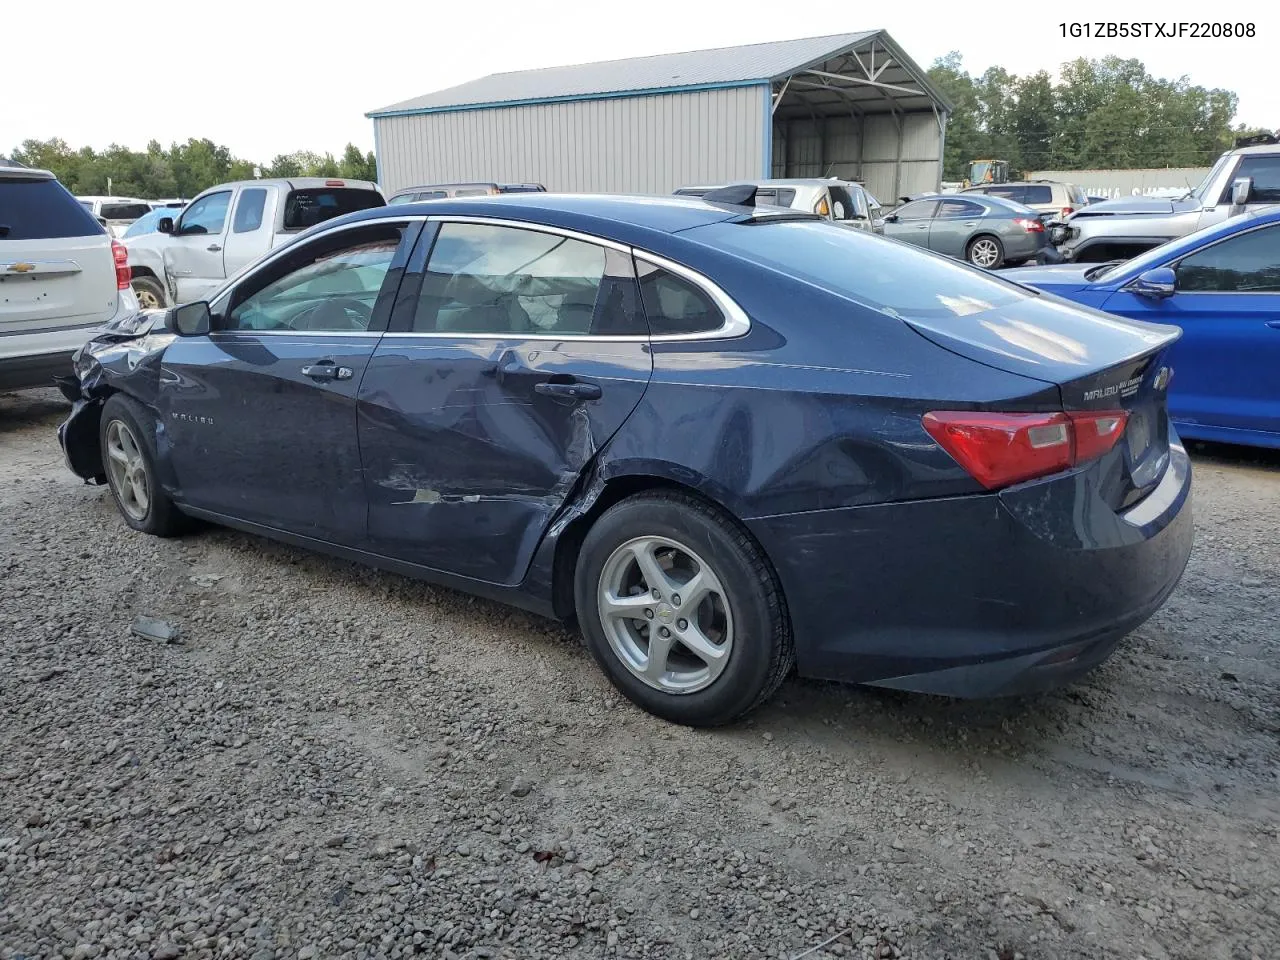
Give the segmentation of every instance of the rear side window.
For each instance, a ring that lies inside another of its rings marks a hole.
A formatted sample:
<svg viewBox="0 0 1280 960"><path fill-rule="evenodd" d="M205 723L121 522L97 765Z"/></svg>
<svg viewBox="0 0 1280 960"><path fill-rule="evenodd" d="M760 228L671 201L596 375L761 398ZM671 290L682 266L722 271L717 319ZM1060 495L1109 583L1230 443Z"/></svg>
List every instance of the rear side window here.
<svg viewBox="0 0 1280 960"><path fill-rule="evenodd" d="M615 336L643 334L629 258L616 251L561 235L505 226L448 222L442 225L431 254L413 324L414 331L458 334Z"/></svg>
<svg viewBox="0 0 1280 960"><path fill-rule="evenodd" d="M724 316L708 295L691 282L657 266L637 259L636 266L640 282L641 298L652 336L656 337L710 332L718 329L724 324Z"/></svg>
<svg viewBox="0 0 1280 960"><path fill-rule="evenodd" d="M1073 204L1078 205L1087 205L1087 198L1083 190L1079 186L1072 184L1069 188L1069 193Z"/></svg>
<svg viewBox="0 0 1280 960"><path fill-rule="evenodd" d="M91 214L58 181L49 179L0 178L0 240L39 240L103 235L105 231Z"/></svg>
<svg viewBox="0 0 1280 960"><path fill-rule="evenodd" d="M1052 203L1052 188L1048 185L1031 185L1024 188L1025 193L1021 202L1029 204L1047 204Z"/></svg>
<svg viewBox="0 0 1280 960"><path fill-rule="evenodd" d="M955 199L950 199L942 202L940 210L937 215L940 218L970 218L983 216L985 210L980 204L970 201Z"/></svg>
<svg viewBox="0 0 1280 960"><path fill-rule="evenodd" d="M106 220L135 220L145 215L151 211L150 205L145 203L103 203L99 214Z"/></svg>
<svg viewBox="0 0 1280 960"><path fill-rule="evenodd" d="M987 195L1004 198L1019 203L1023 203L1026 189L1021 186L1003 185L1001 186L994 186L987 189Z"/></svg>
<svg viewBox="0 0 1280 960"><path fill-rule="evenodd" d="M375 191L351 188L315 188L291 191L286 198L283 229L287 231L303 230L333 218L358 211L387 205L381 195Z"/></svg>
<svg viewBox="0 0 1280 960"><path fill-rule="evenodd" d="M686 234L697 240L833 292L895 316L923 319L947 319L980 314L1036 296L1022 287L904 243L890 242L858 230L835 230L817 221L793 221L750 224L718 223L696 228Z"/></svg>
<svg viewBox="0 0 1280 960"><path fill-rule="evenodd" d="M267 191L262 188L250 188L242 190L238 200L233 225L233 233L253 232L261 228L263 221Z"/></svg>

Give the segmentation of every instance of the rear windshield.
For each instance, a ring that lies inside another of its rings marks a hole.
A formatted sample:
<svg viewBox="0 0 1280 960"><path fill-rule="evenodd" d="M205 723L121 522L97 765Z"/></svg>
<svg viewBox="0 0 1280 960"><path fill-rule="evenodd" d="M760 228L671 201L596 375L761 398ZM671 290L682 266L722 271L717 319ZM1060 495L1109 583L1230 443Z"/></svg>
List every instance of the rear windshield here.
<svg viewBox="0 0 1280 960"><path fill-rule="evenodd" d="M103 203L99 215L108 220L135 220L151 211L150 205L146 203Z"/></svg>
<svg viewBox="0 0 1280 960"><path fill-rule="evenodd" d="M1006 306L1035 295L1025 289L943 256L927 253L914 246L814 220L747 224L722 222L691 230L688 235L708 244L898 317L943 319L971 315Z"/></svg>
<svg viewBox="0 0 1280 960"><path fill-rule="evenodd" d="M103 235L104 230L93 216L55 179L0 178L0 240L39 240Z"/></svg>
<svg viewBox="0 0 1280 960"><path fill-rule="evenodd" d="M316 188L290 191L286 200L283 224L283 229L287 231L303 230L344 214L386 205L382 195L373 190L354 188Z"/></svg>

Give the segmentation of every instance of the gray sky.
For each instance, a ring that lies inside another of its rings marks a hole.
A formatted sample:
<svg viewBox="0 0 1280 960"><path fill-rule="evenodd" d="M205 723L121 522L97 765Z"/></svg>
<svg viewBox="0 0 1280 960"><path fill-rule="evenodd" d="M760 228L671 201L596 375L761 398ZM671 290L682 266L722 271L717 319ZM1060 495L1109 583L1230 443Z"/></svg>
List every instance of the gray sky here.
<svg viewBox="0 0 1280 960"><path fill-rule="evenodd" d="M994 4L980 0L908 1L892 4L802 4L653 0L624 5L606 0L487 0L471 3L389 0L359 4L324 1L285 4L268 0L224 0L216 4L161 0L133 0L125 6L93 0L76 0L58 7L57 19L68 31L50 41L50 20L36 16L39 42L21 43L22 25L10 18L3 74L30 80L8 90L0 107L0 152L28 138L62 137L73 146L103 147L114 141L137 149L153 138L165 143L206 136L247 160L268 161L277 154L300 149L338 152L348 140L372 149L372 124L365 111L496 72L884 27L923 68L951 49L959 49L971 74L997 64L1019 74L1055 68L1064 60L1113 54L1141 59L1156 77L1188 76L1193 84L1234 89L1239 96L1239 122L1280 128L1280 85L1275 82L1273 53L1280 38L1280 5L1251 0L1215 5L1199 0L1144 0L1125 4L1084 0ZM1126 21L1197 22L1216 9L1233 22L1256 23L1255 39L1063 39L1060 22L1116 19L1123 9Z"/></svg>

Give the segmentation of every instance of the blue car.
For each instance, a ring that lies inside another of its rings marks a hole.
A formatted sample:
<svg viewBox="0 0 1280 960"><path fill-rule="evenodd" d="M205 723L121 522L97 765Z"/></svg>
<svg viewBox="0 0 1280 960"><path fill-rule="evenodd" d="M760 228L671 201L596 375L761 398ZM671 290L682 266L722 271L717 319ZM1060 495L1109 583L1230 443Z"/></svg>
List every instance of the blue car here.
<svg viewBox="0 0 1280 960"><path fill-rule="evenodd" d="M166 217L175 218L180 214L182 208L166 207L160 207L152 210L130 224L123 234L121 239L127 239L145 234L157 232L157 226L160 220Z"/></svg>
<svg viewBox="0 0 1280 960"><path fill-rule="evenodd" d="M1170 352L1169 363L1174 373L1169 399L1170 414L1184 438L1280 448L1280 207L1266 207L1163 245L1127 261L1100 265L1065 265L1006 270L1004 276L1074 302L1128 318L1180 326L1184 334Z"/></svg>
<svg viewBox="0 0 1280 960"><path fill-rule="evenodd" d="M754 187L739 185L697 199L529 194L402 204L346 215L313 228L225 283L210 299L138 316L98 336L79 353L62 387L75 404L58 433L70 470L109 489L128 527L173 536L195 517L457 588L576 624L595 658L626 697L660 717L692 726L729 723L766 699L795 665L803 675L959 696L1025 693L1063 682L1098 664L1173 591L1191 551L1190 463L1166 414L1167 355L1179 331L1073 307L945 257L778 207L755 206Z"/></svg>

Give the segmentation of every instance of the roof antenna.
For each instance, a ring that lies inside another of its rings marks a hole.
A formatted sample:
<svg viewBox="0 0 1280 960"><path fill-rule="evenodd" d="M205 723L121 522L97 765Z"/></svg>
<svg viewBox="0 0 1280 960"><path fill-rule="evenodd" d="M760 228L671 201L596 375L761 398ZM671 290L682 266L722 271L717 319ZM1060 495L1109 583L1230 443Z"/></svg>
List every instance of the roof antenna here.
<svg viewBox="0 0 1280 960"><path fill-rule="evenodd" d="M757 187L753 184L737 184L716 189L704 194L701 199L706 202L739 206L755 207Z"/></svg>

